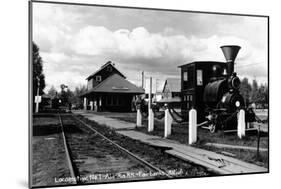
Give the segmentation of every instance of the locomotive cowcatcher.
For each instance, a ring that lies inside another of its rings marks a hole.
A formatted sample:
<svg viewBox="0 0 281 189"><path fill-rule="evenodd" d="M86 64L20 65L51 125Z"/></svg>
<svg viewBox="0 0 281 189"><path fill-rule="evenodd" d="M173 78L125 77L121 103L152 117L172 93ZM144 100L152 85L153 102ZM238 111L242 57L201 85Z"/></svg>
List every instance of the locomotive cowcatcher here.
<svg viewBox="0 0 281 189"><path fill-rule="evenodd" d="M222 46L221 48L226 59L226 62L204 61L198 61L179 66L181 69L181 110L184 120L188 121L188 112L191 108L195 108L197 111L197 117L198 123L205 121L211 132L214 132L218 129L233 129L237 128L237 113L239 109L244 109L246 113L246 122L250 122L255 121L255 114L251 109L247 109L244 99L239 92L240 82L239 78L234 70L234 61L241 47L239 46Z"/></svg>

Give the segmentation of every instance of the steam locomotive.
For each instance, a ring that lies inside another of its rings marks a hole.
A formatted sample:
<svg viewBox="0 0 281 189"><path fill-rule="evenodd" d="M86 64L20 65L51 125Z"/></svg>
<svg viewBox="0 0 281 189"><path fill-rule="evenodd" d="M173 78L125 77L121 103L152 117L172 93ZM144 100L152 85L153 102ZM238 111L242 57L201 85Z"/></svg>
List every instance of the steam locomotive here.
<svg viewBox="0 0 281 189"><path fill-rule="evenodd" d="M159 111L159 107L161 107L167 103L171 111L170 112L175 121L177 120L173 115L174 112L182 120L176 122L189 122L188 113L191 108L195 108L197 111L197 120L199 124L210 130L212 133L220 129L228 130L229 129L237 129L237 116L238 110L243 109L245 110L245 114L246 122L254 122L256 117L252 109L246 107L244 99L239 90L241 82L234 69L234 61L241 47L233 45L229 45L225 46L220 46L226 59L226 62L208 61L198 61L189 63L179 66L181 70L181 97L180 101L173 99L164 99L156 103L152 108L155 111ZM137 102L138 103L142 113L148 114L148 103L143 99ZM178 113L172 108L176 105L180 105L181 109L181 114ZM158 116L161 118L164 116Z"/></svg>
<svg viewBox="0 0 281 189"><path fill-rule="evenodd" d="M181 70L181 107L182 115L185 115L184 119L188 121L188 115L187 113L190 108L195 108L197 111L198 122L205 122L210 130L210 132L214 132L219 129L232 129L236 127L237 123L237 111L240 109L245 109L246 115L246 121L249 122L255 121L255 114L251 109L247 109L243 96L242 96L239 91L241 81L234 70L234 61L241 47L239 46L232 46L222 46L221 48L226 59L226 63L222 62L206 61L193 62L180 66Z"/></svg>

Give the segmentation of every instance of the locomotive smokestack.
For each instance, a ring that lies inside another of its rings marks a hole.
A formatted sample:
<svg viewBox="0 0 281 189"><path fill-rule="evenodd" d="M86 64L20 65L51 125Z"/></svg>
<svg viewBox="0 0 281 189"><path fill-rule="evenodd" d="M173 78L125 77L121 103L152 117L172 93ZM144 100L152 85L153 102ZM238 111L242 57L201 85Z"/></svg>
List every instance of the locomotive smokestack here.
<svg viewBox="0 0 281 189"><path fill-rule="evenodd" d="M231 76L234 71L234 62L237 55L241 47L240 46L232 45L228 45L227 46L223 46L219 47L221 48L226 59L227 65L227 75L230 76Z"/></svg>

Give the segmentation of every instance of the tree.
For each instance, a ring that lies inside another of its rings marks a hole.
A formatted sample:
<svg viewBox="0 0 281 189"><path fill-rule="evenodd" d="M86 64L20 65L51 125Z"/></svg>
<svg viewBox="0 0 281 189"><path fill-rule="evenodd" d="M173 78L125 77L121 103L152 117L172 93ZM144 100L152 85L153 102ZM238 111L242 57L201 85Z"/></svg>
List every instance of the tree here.
<svg viewBox="0 0 281 189"><path fill-rule="evenodd" d="M73 94L74 94L72 102L74 104L78 107L82 108L83 106L83 101L81 97L81 95L85 93L87 91L87 87L85 85L81 85L78 87L76 87Z"/></svg>
<svg viewBox="0 0 281 189"><path fill-rule="evenodd" d="M268 103L268 89L267 85L266 85L260 84L262 85L258 88L257 95L257 102L260 103L261 107L263 108L267 107Z"/></svg>
<svg viewBox="0 0 281 189"><path fill-rule="evenodd" d="M264 98L266 103L268 104L269 102L269 96L268 85L266 84L263 86L265 87L264 94Z"/></svg>
<svg viewBox="0 0 281 189"><path fill-rule="evenodd" d="M252 87L251 98L253 102L258 102L259 100L258 91L259 87L257 81L254 79L252 83Z"/></svg>
<svg viewBox="0 0 281 189"><path fill-rule="evenodd" d="M51 86L51 87L48 92L48 94L52 99L57 96L58 93L54 86Z"/></svg>
<svg viewBox="0 0 281 189"><path fill-rule="evenodd" d="M33 57L32 61L33 77L33 99L37 94L38 86L39 88L39 95L40 95L44 94L45 82L45 77L43 73L43 62L41 57L39 53L39 48L33 41Z"/></svg>
<svg viewBox="0 0 281 189"><path fill-rule="evenodd" d="M247 106L251 101L251 97L252 91L251 93L252 89L250 82L249 84L248 78L243 78L242 82L241 80L240 91L242 96L244 97L244 98Z"/></svg>
<svg viewBox="0 0 281 189"><path fill-rule="evenodd" d="M42 95L44 94L45 82L45 77L43 73L43 62L41 57L39 53L39 48L33 41L32 54L32 91L32 98L34 102L34 100L36 95ZM35 109L35 103L33 103L33 112Z"/></svg>

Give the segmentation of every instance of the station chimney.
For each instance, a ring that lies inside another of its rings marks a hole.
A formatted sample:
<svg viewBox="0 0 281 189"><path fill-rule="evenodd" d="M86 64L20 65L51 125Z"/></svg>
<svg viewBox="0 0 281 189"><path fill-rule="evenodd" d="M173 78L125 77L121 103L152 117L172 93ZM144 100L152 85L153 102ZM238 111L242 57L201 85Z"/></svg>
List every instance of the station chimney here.
<svg viewBox="0 0 281 189"><path fill-rule="evenodd" d="M221 48L226 59L227 65L227 76L230 77L234 71L234 62L236 57L238 53L241 48L240 46L234 45L225 45L227 46L223 46L219 47Z"/></svg>

